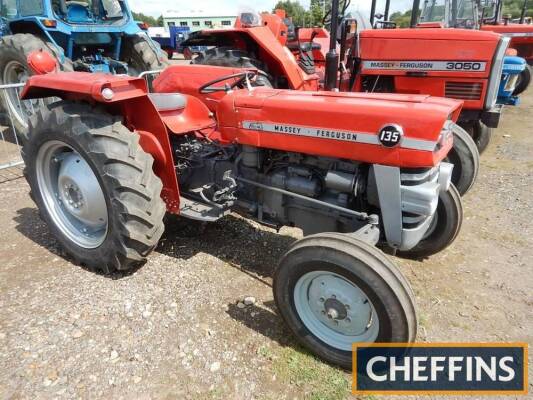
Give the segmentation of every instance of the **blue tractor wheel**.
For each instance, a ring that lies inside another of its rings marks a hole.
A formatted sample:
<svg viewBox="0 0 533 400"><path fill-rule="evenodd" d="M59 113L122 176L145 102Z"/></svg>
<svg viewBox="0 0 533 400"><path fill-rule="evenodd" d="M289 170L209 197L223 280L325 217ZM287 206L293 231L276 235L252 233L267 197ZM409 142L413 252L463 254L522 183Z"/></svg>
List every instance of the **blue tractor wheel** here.
<svg viewBox="0 0 533 400"><path fill-rule="evenodd" d="M32 71L28 65L27 58L29 54L35 51L45 51L58 60L58 65L64 71L73 71L73 67L72 63L69 59L65 59L63 63L59 62L59 56L56 52L53 45L37 36L32 34L21 34L8 35L0 38L0 84L5 85L15 84L24 82L32 75ZM28 122L29 118L43 101L50 103L56 100L51 99L41 100L31 100L21 101L19 97L20 92L20 88L10 88L5 90L2 96L0 96L0 104L2 109L11 121L16 132L22 139L26 138L28 130Z"/></svg>
<svg viewBox="0 0 533 400"><path fill-rule="evenodd" d="M137 75L145 71L161 70L170 65L167 54L158 48L146 37L142 35L135 35L137 36L126 37L124 40L123 55L123 61L128 62L129 75Z"/></svg>
<svg viewBox="0 0 533 400"><path fill-rule="evenodd" d="M520 95L522 93L527 89L531 81L531 76L532 72L531 70L531 66L527 65L524 71L520 74L515 90L513 93L514 96Z"/></svg>

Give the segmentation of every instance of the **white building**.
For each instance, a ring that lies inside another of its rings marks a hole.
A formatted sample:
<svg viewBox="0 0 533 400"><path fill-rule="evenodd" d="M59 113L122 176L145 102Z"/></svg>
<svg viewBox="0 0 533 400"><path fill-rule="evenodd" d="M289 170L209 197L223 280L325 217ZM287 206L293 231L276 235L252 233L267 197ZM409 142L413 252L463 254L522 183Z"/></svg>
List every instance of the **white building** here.
<svg viewBox="0 0 533 400"><path fill-rule="evenodd" d="M163 17L165 30L166 28L167 31L169 26L189 27L191 32L201 30L214 28L216 29L233 27L236 19L238 15L225 14L221 15L214 12L208 12L204 10L192 10L184 12L182 11L169 10Z"/></svg>

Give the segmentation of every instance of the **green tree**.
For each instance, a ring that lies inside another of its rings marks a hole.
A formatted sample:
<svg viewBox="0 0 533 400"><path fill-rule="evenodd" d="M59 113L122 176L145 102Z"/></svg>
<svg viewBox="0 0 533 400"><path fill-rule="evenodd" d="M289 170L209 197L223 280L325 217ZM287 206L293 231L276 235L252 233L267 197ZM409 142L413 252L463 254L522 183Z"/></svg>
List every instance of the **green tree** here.
<svg viewBox="0 0 533 400"><path fill-rule="evenodd" d="M161 19L161 23L158 23L159 19L156 19L153 17L145 15L142 13L137 13L132 11L133 18L137 21L144 22L151 26L163 26L162 16Z"/></svg>
<svg viewBox="0 0 533 400"><path fill-rule="evenodd" d="M525 0L504 0L503 15L510 14L514 18L519 18L521 15L523 6ZM529 0L526 16L533 16L533 2Z"/></svg>
<svg viewBox="0 0 533 400"><path fill-rule="evenodd" d="M274 10L281 9L285 10L288 17L291 17L295 25L300 26L308 25L308 22L305 20L308 18L308 14L304 7L297 1L286 0L284 1L280 1L275 5Z"/></svg>
<svg viewBox="0 0 533 400"><path fill-rule="evenodd" d="M391 13L390 20L394 22L395 22L398 27L404 28L409 27L410 22L411 18L411 10L409 10L402 13L403 12L396 12L392 14Z"/></svg>

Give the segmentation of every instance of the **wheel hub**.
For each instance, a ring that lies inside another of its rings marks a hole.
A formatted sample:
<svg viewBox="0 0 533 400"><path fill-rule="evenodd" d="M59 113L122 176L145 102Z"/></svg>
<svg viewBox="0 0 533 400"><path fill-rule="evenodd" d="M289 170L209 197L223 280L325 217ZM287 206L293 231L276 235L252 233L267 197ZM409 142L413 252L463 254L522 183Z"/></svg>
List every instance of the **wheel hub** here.
<svg viewBox="0 0 533 400"><path fill-rule="evenodd" d="M347 307L335 298L328 298L324 303L325 312L329 320L338 320L336 321L347 319Z"/></svg>
<svg viewBox="0 0 533 400"><path fill-rule="evenodd" d="M75 153L70 153L62 158L58 178L59 197L66 210L86 225L86 228L96 228L107 222L107 210L104 197L102 191L98 182L90 167L85 160Z"/></svg>
<svg viewBox="0 0 533 400"><path fill-rule="evenodd" d="M295 306L302 321L312 333L333 347L349 351L354 342L372 342L377 338L379 330L379 321L375 316L375 310L363 291L352 282L343 276L331 272L319 271L314 271L301 276L296 285L294 291Z"/></svg>

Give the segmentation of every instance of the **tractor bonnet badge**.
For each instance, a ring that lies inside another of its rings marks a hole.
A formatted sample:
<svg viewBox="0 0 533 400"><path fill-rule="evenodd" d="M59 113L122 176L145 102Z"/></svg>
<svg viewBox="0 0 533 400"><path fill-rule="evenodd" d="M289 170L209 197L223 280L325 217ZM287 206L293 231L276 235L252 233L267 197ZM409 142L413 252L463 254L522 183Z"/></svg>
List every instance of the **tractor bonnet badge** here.
<svg viewBox="0 0 533 400"><path fill-rule="evenodd" d="M394 124L386 124L379 132L379 141L383 146L391 148L396 146L400 143L403 136L403 130L401 126Z"/></svg>

